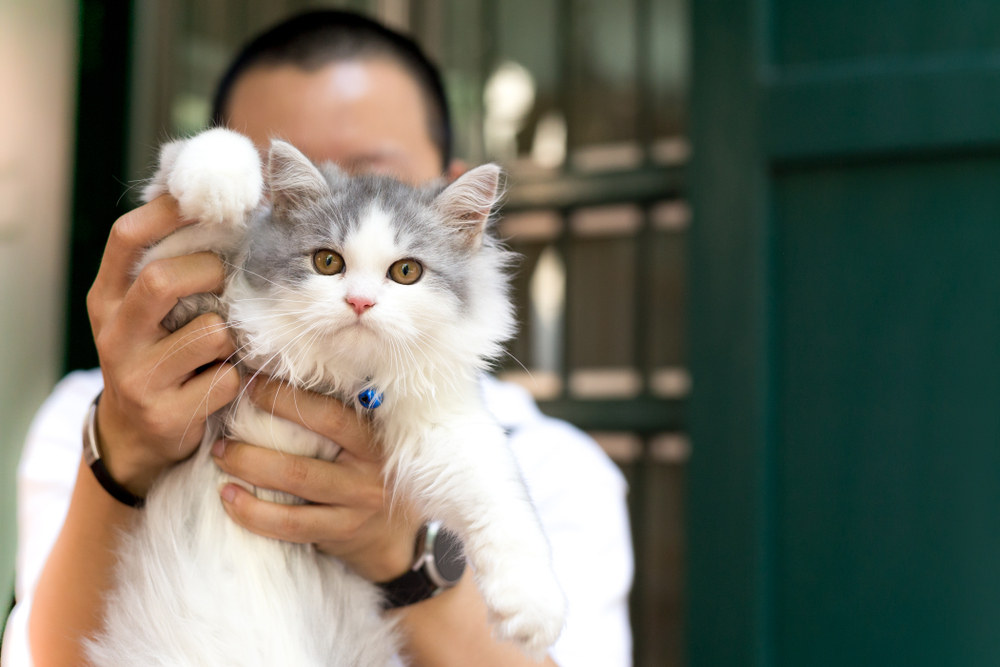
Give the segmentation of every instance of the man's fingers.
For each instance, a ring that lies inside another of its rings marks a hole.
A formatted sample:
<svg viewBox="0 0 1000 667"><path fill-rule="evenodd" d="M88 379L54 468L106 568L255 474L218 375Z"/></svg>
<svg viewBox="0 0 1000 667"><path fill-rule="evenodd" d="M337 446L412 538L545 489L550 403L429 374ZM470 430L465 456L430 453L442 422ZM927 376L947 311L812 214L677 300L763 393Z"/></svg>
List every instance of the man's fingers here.
<svg viewBox="0 0 1000 667"><path fill-rule="evenodd" d="M202 252L152 262L142 270L125 296L120 319L131 324L134 330L142 327L148 332L162 332L159 325L181 297L217 291L222 287L225 277L224 264L214 253Z"/></svg>
<svg viewBox="0 0 1000 667"><path fill-rule="evenodd" d="M225 510L235 522L254 533L265 537L298 543L314 543L320 541L347 541L353 538L368 516L352 509L338 506L320 505L288 505L270 502L259 499L238 485L230 483L219 489Z"/></svg>
<svg viewBox="0 0 1000 667"><path fill-rule="evenodd" d="M160 386L172 383L179 379L187 380L196 369L216 361L224 362L232 360L236 350L228 327L222 317L214 313L205 313L157 343L151 352L151 362L155 356L155 365L150 371L155 385Z"/></svg>
<svg viewBox="0 0 1000 667"><path fill-rule="evenodd" d="M371 434L369 427L353 408L348 407L335 399L312 392L295 388L285 383L272 380L257 380L251 389L251 400L260 408L300 425L337 443L359 459L373 461L378 460L378 453L373 451Z"/></svg>
<svg viewBox="0 0 1000 667"><path fill-rule="evenodd" d="M183 385L180 391L191 397L191 401L198 401L194 409L199 409L206 418L235 399L241 388L241 378L238 370L231 363L219 363L205 369Z"/></svg>
<svg viewBox="0 0 1000 667"><path fill-rule="evenodd" d="M158 435L169 450L162 450L167 457L176 459L186 457L202 438L205 422L210 415L234 399L240 390L241 384L238 370L233 365L220 363L206 369L175 391L160 391L153 400L138 401L131 413L131 418L141 424L144 431ZM129 391L136 392L134 387Z"/></svg>
<svg viewBox="0 0 1000 667"><path fill-rule="evenodd" d="M119 298L128 290L132 276L132 270L146 249L180 227L190 222L181 219L176 202L171 196L163 196L122 216L114 223L107 243L96 283Z"/></svg>
<svg viewBox="0 0 1000 667"><path fill-rule="evenodd" d="M216 462L222 470L255 486L286 492L312 502L334 505L346 505L377 510L384 505L384 488L377 472L370 478L361 474L355 469L318 459L293 455L234 441L218 441L212 451Z"/></svg>

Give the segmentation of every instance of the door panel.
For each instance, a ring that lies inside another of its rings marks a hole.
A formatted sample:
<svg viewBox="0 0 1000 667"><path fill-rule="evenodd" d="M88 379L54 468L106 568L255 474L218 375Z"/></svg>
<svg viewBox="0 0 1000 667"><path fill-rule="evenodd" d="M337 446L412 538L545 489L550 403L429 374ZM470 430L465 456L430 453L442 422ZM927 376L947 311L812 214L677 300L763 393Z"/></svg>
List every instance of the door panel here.
<svg viewBox="0 0 1000 667"><path fill-rule="evenodd" d="M689 657L692 665L985 665L1000 662L1000 489L1000 127L1000 4L988 3L827 2L823 0L719 0L693 4L692 185L690 348L694 387L690 407L694 456L689 465Z"/></svg>
<svg viewBox="0 0 1000 667"><path fill-rule="evenodd" d="M775 475L775 614L779 664L982 664L1000 654L1000 635L989 630L1000 613L1000 439L1000 219L1000 159L949 160L800 171L774 178L777 404ZM986 645L967 645L968 637L979 632Z"/></svg>
<svg viewBox="0 0 1000 667"><path fill-rule="evenodd" d="M988 0L932 0L915 3L910 0L840 0L836 2L819 2L815 0L776 0L773 5L775 56L778 64L789 64L881 56L905 57L953 52L967 52L1000 48L1000 34L996 22L996 6Z"/></svg>

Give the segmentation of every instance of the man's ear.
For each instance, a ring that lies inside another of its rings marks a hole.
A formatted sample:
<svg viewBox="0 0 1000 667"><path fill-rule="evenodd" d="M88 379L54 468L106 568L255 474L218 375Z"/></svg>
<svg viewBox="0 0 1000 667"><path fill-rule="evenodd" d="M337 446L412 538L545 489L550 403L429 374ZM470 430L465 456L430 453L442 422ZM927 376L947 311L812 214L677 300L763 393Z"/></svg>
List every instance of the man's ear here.
<svg viewBox="0 0 1000 667"><path fill-rule="evenodd" d="M434 202L435 209L445 224L451 226L471 251L480 247L487 222L491 211L499 197L501 169L497 164L487 164L467 172L456 180L437 196Z"/></svg>
<svg viewBox="0 0 1000 667"><path fill-rule="evenodd" d="M326 179L307 157L289 143L273 139L268 158L268 181L273 212L279 216L290 208L304 206L329 194L329 189Z"/></svg>

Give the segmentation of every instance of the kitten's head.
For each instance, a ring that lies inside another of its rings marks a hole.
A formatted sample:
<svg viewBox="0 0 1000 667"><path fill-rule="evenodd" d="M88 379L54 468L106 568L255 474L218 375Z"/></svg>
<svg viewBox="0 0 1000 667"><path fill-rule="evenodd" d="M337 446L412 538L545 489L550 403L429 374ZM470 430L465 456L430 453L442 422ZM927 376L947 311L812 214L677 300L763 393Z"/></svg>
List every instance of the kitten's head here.
<svg viewBox="0 0 1000 667"><path fill-rule="evenodd" d="M271 207L250 224L245 248L227 292L231 300L230 317L239 330L249 362L302 384L348 392L368 383L388 392L432 392L441 384L483 368L502 351L501 343L512 335L514 326L506 273L512 255L500 247L489 231L490 213L500 193L500 168L489 164L470 171L447 187L412 188L386 176L348 177L329 164L318 168L290 144L275 140L270 151L268 173Z"/></svg>

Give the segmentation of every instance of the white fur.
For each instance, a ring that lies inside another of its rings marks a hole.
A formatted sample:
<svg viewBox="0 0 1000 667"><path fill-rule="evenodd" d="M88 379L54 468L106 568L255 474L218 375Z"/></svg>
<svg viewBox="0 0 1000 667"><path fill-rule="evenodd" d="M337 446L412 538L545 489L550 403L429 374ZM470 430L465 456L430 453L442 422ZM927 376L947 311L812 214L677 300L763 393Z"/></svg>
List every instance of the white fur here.
<svg viewBox="0 0 1000 667"><path fill-rule="evenodd" d="M427 516L440 519L461 535L498 638L515 642L531 655L540 658L561 633L566 603L552 571L549 547L502 430L482 404L476 377L514 328L511 307L503 284L484 281L471 286L470 312L421 281L405 287L386 278L386 266L400 257L385 213L374 206L356 232L344 242L345 273L334 276L312 275L287 302L258 299L242 273L231 274L223 299L249 368L257 368L297 384L349 397L371 385L386 393L386 403L372 414L374 427L387 452L386 473L395 494L404 494ZM104 632L90 644L90 658L100 667L127 665L229 665L260 667L278 665L385 665L398 646L392 624L380 616L376 588L309 546L289 544L254 536L227 519L216 488L227 479L210 458L209 448L224 426L236 437L267 447L332 460L339 448L324 438L241 402L215 417L196 457L166 474L149 495L143 521L122 547L117 587L106 612ZM226 170L219 179L209 164L198 164L197 172L220 188L243 192L250 170ZM215 221L234 221L247 211L246 200L228 210L215 209ZM361 295L377 304L358 318L345 298ZM499 273L496 256L479 253L477 270ZM253 489L258 496L282 502L302 502L285 494ZM163 164L183 170L186 146ZM192 183L188 176L171 173L166 182ZM191 195L181 187L175 196ZM209 229L201 222L190 229Z"/></svg>
<svg viewBox="0 0 1000 667"><path fill-rule="evenodd" d="M165 239L147 253L135 269L136 273L151 261L206 250L227 249L239 235L233 232L243 227L247 216L261 201L263 193L263 179L259 154L251 141L238 133L219 128L206 131L191 139L171 142L161 148L159 169L142 195L147 202L168 193L177 201L181 218L201 224L182 228Z"/></svg>

